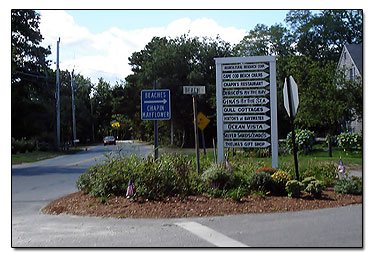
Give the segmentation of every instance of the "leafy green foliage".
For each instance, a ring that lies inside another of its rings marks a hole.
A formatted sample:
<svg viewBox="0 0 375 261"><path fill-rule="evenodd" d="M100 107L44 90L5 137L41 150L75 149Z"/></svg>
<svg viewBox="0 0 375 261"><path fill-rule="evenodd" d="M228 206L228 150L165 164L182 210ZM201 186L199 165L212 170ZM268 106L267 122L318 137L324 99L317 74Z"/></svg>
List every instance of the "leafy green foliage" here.
<svg viewBox="0 0 375 261"><path fill-rule="evenodd" d="M213 163L204 171L201 177L202 182L208 187L216 188L221 189L226 188L230 180L231 173L227 168L226 170L225 164L219 164Z"/></svg>
<svg viewBox="0 0 375 261"><path fill-rule="evenodd" d="M274 185L273 188L273 192L278 193L285 193L285 189L286 183L292 179L291 175L288 172L280 170L271 175L271 177L273 180Z"/></svg>
<svg viewBox="0 0 375 261"><path fill-rule="evenodd" d="M253 191L257 191L268 192L272 190L273 180L270 174L269 174L265 172L256 172L251 174L250 174L247 181L248 183L249 190Z"/></svg>
<svg viewBox="0 0 375 261"><path fill-rule="evenodd" d="M361 149L362 147L363 138L362 137L362 133L344 132L343 132L336 136L336 138L337 142L340 148L344 149L344 151L350 151L354 149Z"/></svg>
<svg viewBox="0 0 375 261"><path fill-rule="evenodd" d="M334 189L336 193L349 194L359 195L362 194L362 182L363 184L362 178L357 177L353 176L353 177L346 179L342 179L338 180L336 185L335 185Z"/></svg>
<svg viewBox="0 0 375 261"><path fill-rule="evenodd" d="M302 174L302 175L307 178L305 180L315 179L316 180L320 180L325 186L329 186L334 184L336 180L337 171L335 165L333 164L321 164L323 165L318 164L318 165L314 164L314 165L308 167Z"/></svg>
<svg viewBox="0 0 375 261"><path fill-rule="evenodd" d="M286 183L285 189L289 197L299 197L301 195L301 191L302 191L304 187L303 183L296 180L291 180Z"/></svg>
<svg viewBox="0 0 375 261"><path fill-rule="evenodd" d="M190 187L192 183L189 175L192 169L192 162L185 156L178 154L163 154L156 161L152 157L145 159L137 157L133 155L128 158L124 158L117 155L109 155L104 164L93 166L84 174L80 176L77 185L78 189L97 197L103 196L108 197L111 195L125 195L130 178L134 182L136 189L136 196L141 198L150 199L161 199L170 195L176 195L185 196L192 192L194 188Z"/></svg>
<svg viewBox="0 0 375 261"><path fill-rule="evenodd" d="M296 129L295 132L295 141L297 148L297 152L302 152L306 154L312 151L312 147L314 142L314 132L306 129L302 130L300 129ZM286 148L291 154L293 151L292 138L292 134L291 132L287 135L286 144Z"/></svg>
<svg viewBox="0 0 375 261"><path fill-rule="evenodd" d="M313 176L309 177L308 177L302 180L303 188L303 189L307 189L305 188L312 182L314 182L318 180Z"/></svg>
<svg viewBox="0 0 375 261"><path fill-rule="evenodd" d="M306 192L310 194L315 198L320 198L322 194L322 192L325 187L322 182L318 180L314 180L309 183L305 189L305 193Z"/></svg>
<svg viewBox="0 0 375 261"><path fill-rule="evenodd" d="M26 139L17 140L13 138L12 139L11 143L12 149L12 154L22 153L35 151L37 148L37 141L35 140L24 140Z"/></svg>

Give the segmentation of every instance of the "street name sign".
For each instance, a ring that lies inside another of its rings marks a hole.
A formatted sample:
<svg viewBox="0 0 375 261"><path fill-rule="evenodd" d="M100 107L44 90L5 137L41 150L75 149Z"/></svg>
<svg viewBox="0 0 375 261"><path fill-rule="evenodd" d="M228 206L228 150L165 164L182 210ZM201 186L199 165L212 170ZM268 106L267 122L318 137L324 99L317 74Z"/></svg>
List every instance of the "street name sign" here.
<svg viewBox="0 0 375 261"><path fill-rule="evenodd" d="M262 79L268 76L269 74L265 72L242 72L240 73L223 73L222 78L227 80L236 79Z"/></svg>
<svg viewBox="0 0 375 261"><path fill-rule="evenodd" d="M224 115L223 120L225 122L264 122L269 120L270 118L269 116L265 115Z"/></svg>
<svg viewBox="0 0 375 261"><path fill-rule="evenodd" d="M268 94L270 92L266 89L249 89L243 90L245 89L242 89L238 90L223 90L223 97L227 97L242 96L264 96Z"/></svg>
<svg viewBox="0 0 375 261"><path fill-rule="evenodd" d="M205 94L205 86L183 86L183 94L187 94L196 95Z"/></svg>
<svg viewBox="0 0 375 261"><path fill-rule="evenodd" d="M242 106L238 107L224 107L223 109L223 113L225 114L240 113L238 114L256 113L265 113L269 111L270 110L268 107L262 106L250 106L252 107L246 106Z"/></svg>
<svg viewBox="0 0 375 261"><path fill-rule="evenodd" d="M170 120L171 116L170 90L141 90L141 120Z"/></svg>
<svg viewBox="0 0 375 261"><path fill-rule="evenodd" d="M269 82L262 80L259 80L255 81L224 81L222 84L224 85L221 87L226 88L244 88L253 87L251 88L258 87L265 87L269 85Z"/></svg>
<svg viewBox="0 0 375 261"><path fill-rule="evenodd" d="M225 132L224 135L224 139L230 140L241 139L266 139L271 136L268 133L264 132Z"/></svg>
<svg viewBox="0 0 375 261"><path fill-rule="evenodd" d="M223 71L242 71L261 70L265 69L269 67L267 64L261 63L255 63L251 64L246 64L228 65L224 65L223 67Z"/></svg>
<svg viewBox="0 0 375 261"><path fill-rule="evenodd" d="M265 148L271 145L269 142L265 141L224 141L224 146L228 148Z"/></svg>
<svg viewBox="0 0 375 261"><path fill-rule="evenodd" d="M223 99L223 104L226 105L244 105L261 104L266 104L270 101L266 98L225 98L227 99Z"/></svg>
<svg viewBox="0 0 375 261"><path fill-rule="evenodd" d="M231 131L238 130L238 131L245 130L266 130L270 128L270 126L266 124L255 124L245 123L247 124L241 123L232 123L228 124L224 124L224 130L233 130Z"/></svg>

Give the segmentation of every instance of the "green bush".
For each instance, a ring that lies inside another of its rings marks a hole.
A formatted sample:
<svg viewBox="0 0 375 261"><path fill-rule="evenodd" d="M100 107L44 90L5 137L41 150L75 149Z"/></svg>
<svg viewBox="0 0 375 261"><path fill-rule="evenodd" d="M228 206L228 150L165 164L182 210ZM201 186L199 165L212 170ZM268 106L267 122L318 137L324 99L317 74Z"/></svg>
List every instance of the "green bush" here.
<svg viewBox="0 0 375 261"><path fill-rule="evenodd" d="M337 171L335 165L333 164L325 164L321 165L308 167L304 172L303 175L305 177L313 177L317 180L319 180L326 186L330 186L334 184L336 180Z"/></svg>
<svg viewBox="0 0 375 261"><path fill-rule="evenodd" d="M323 189L325 188L322 182L318 180L315 180L310 182L305 189L305 193L306 192L310 194L315 198L320 198L322 194Z"/></svg>
<svg viewBox="0 0 375 261"><path fill-rule="evenodd" d="M272 192L281 194L285 194L286 191L285 190L286 183L292 179L291 175L288 172L280 170L271 175L271 177L273 180L273 185Z"/></svg>
<svg viewBox="0 0 375 261"><path fill-rule="evenodd" d="M227 192L224 196L228 198L231 198L237 201L240 201L241 198L246 196L248 192L246 188L240 185L238 188L232 189Z"/></svg>
<svg viewBox="0 0 375 261"><path fill-rule="evenodd" d="M118 155L108 155L104 163L92 167L84 174L80 176L77 182L78 189L97 197L108 197L112 195L126 195L127 186L130 179L134 182L136 189L136 197L148 199L161 199L167 196L177 195L186 196L196 188L190 187L197 183L189 177L193 167L192 161L186 156L178 154L163 154L156 160L151 157L146 159L136 157L133 155L127 158L124 158Z"/></svg>
<svg viewBox="0 0 375 261"><path fill-rule="evenodd" d="M334 188L335 193L350 194L358 195L362 194L362 178L361 178L353 176L350 178L346 179L342 179L338 180Z"/></svg>
<svg viewBox="0 0 375 261"><path fill-rule="evenodd" d="M265 172L256 172L251 174L250 174L247 181L249 190L252 191L257 191L268 192L272 190L273 182L271 175Z"/></svg>
<svg viewBox="0 0 375 261"><path fill-rule="evenodd" d="M298 181L299 180L291 180L287 182L285 188L287 193L289 197L299 197L301 195L301 191L302 191L304 187L303 183Z"/></svg>
<svg viewBox="0 0 375 261"><path fill-rule="evenodd" d="M318 180L313 176L310 177L308 177L302 180L303 189L307 189L306 188L311 182L316 181Z"/></svg>
<svg viewBox="0 0 375 261"><path fill-rule="evenodd" d="M223 189L228 186L230 182L230 178L231 174L229 170L225 167L225 164L219 164L213 163L204 171L201 177L201 179L204 185L208 188L213 187L211 188Z"/></svg>
<svg viewBox="0 0 375 261"><path fill-rule="evenodd" d="M339 147L343 149L345 150L343 151L350 151L356 149L361 149L362 147L362 142L363 140L362 133L344 132L343 132L336 136L336 139Z"/></svg>
<svg viewBox="0 0 375 261"><path fill-rule="evenodd" d="M295 141L297 148L297 152L302 152L306 154L312 151L312 147L315 140L314 137L314 132L306 129L302 130L300 129L296 129L295 132ZM290 131L287 136L286 143L286 149L289 153L293 153L293 150L292 135Z"/></svg>
<svg viewBox="0 0 375 261"><path fill-rule="evenodd" d="M37 148L37 141L33 139L32 140L20 139L22 140L17 140L13 138L11 140L11 150L12 154L22 153L35 151Z"/></svg>

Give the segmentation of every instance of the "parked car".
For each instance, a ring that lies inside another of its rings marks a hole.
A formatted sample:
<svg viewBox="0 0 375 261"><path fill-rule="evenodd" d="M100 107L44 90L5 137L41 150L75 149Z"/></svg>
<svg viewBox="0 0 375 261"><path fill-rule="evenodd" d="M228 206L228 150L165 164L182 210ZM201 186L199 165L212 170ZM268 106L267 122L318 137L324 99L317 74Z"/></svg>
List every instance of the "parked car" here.
<svg viewBox="0 0 375 261"><path fill-rule="evenodd" d="M116 141L114 137L112 136L106 136L103 141L104 145L104 146L109 145L111 144L116 145Z"/></svg>

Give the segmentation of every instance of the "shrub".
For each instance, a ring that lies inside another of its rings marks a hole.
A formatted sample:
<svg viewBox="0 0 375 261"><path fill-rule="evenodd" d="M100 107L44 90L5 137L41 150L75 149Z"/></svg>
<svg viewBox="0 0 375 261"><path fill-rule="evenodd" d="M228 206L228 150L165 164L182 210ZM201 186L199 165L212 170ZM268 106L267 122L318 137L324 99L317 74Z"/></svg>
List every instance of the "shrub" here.
<svg viewBox="0 0 375 261"><path fill-rule="evenodd" d="M213 188L224 189L228 184L230 180L230 172L225 166L225 164L219 164L213 163L204 171L201 177L201 179L205 186L208 188L212 187Z"/></svg>
<svg viewBox="0 0 375 261"><path fill-rule="evenodd" d="M363 141L362 133L344 132L343 132L338 135L337 135L336 139L339 147L343 149L346 151L356 149L361 149L362 147L362 139Z"/></svg>
<svg viewBox="0 0 375 261"><path fill-rule="evenodd" d="M313 177L319 180L324 184L322 185L328 186L333 185L335 182L337 173L336 168L334 164L325 164L323 165L308 167L303 174L303 176L308 177Z"/></svg>
<svg viewBox="0 0 375 261"><path fill-rule="evenodd" d="M137 157L133 155L127 158L124 158L118 155L109 155L103 164L99 164L92 167L84 174L80 176L76 184L78 189L97 197L108 197L111 195L126 195L127 186L130 179L132 179L136 188L136 196L141 198L152 199L161 199L170 195L179 195L184 196L190 193L194 189L190 186L195 183L191 181L190 174L193 166L191 160L186 156L178 154L173 155L169 154L162 154L157 160L150 158L145 159Z"/></svg>
<svg viewBox="0 0 375 261"><path fill-rule="evenodd" d="M275 192L279 192L284 193L285 189L286 183L292 179L291 175L288 172L280 170L271 175L275 185L275 188L271 191Z"/></svg>
<svg viewBox="0 0 375 261"><path fill-rule="evenodd" d="M302 130L300 129L296 129L295 132L295 141L297 148L297 152L302 152L306 154L312 151L312 147L315 139L314 138L314 132L306 129ZM286 150L290 153L294 152L293 151L292 135L290 131L287 136L286 143Z"/></svg>
<svg viewBox="0 0 375 261"><path fill-rule="evenodd" d="M305 189L305 193L306 192L310 194L315 198L320 198L322 194L324 187L323 183L321 181L315 180L310 182Z"/></svg>
<svg viewBox="0 0 375 261"><path fill-rule="evenodd" d="M250 176L248 178L248 184L249 190L258 191L267 192L272 190L273 180L270 174L269 174L265 172L257 172L250 174Z"/></svg>
<svg viewBox="0 0 375 261"><path fill-rule="evenodd" d="M35 151L37 148L37 141L33 139L31 140L27 140L24 138L20 140L17 140L13 138L11 140L11 144L12 154L22 153Z"/></svg>
<svg viewBox="0 0 375 261"><path fill-rule="evenodd" d="M336 186L335 184L334 190L336 193L349 194L359 195L362 194L362 178L361 178L353 176L350 178L346 179L342 179L338 180Z"/></svg>
<svg viewBox="0 0 375 261"><path fill-rule="evenodd" d="M299 197L303 188L304 187L302 182L300 182L297 180L291 180L287 182L285 187L286 191L287 192L289 197Z"/></svg>
<svg viewBox="0 0 375 261"><path fill-rule="evenodd" d="M228 191L225 195L225 197L231 198L237 201L240 201L242 197L246 196L247 195L247 191L245 187L239 186L238 188L232 189Z"/></svg>
<svg viewBox="0 0 375 261"><path fill-rule="evenodd" d="M316 181L317 181L315 177L313 175L312 177L308 177L306 178L302 181L303 189L307 189L306 188L311 182Z"/></svg>

